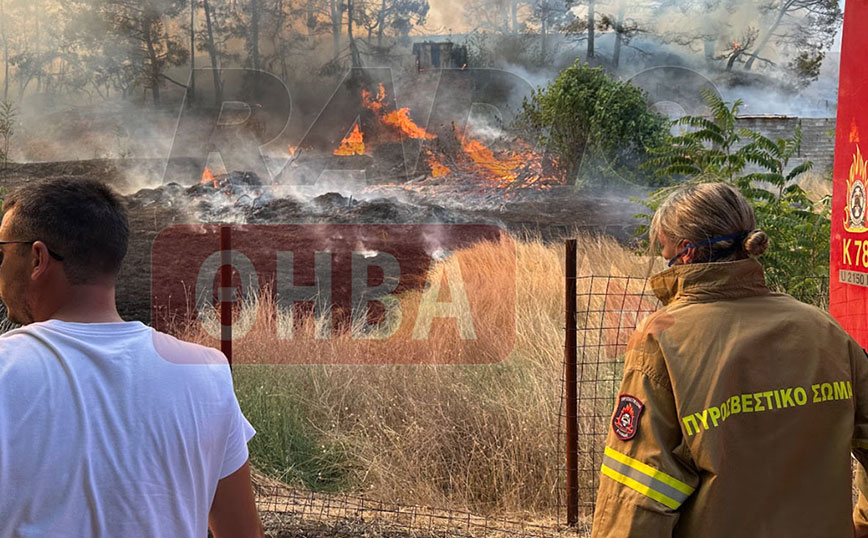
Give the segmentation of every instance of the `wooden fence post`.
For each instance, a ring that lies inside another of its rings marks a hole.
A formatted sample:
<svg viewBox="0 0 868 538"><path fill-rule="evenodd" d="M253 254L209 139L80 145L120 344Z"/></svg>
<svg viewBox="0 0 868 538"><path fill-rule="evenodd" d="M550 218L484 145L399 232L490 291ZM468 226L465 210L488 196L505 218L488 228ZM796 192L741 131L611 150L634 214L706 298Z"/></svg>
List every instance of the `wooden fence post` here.
<svg viewBox="0 0 868 538"><path fill-rule="evenodd" d="M565 244L566 248L565 287L565 378L566 434L566 456L567 522L568 526L575 526L578 522L578 452L577 391L578 386L577 369L577 245L576 239L567 239Z"/></svg>
<svg viewBox="0 0 868 538"><path fill-rule="evenodd" d="M220 285L218 298L220 303L221 350L227 358L230 368L232 365L232 311L234 303L234 290L232 283L231 236L231 227L223 224L220 228L219 242L221 254Z"/></svg>

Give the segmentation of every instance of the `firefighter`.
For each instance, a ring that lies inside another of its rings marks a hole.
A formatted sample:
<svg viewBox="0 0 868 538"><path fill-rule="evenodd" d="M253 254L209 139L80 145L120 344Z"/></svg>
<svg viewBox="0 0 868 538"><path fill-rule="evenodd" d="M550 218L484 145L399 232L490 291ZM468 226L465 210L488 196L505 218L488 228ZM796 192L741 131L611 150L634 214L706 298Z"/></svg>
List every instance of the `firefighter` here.
<svg viewBox="0 0 868 538"><path fill-rule="evenodd" d="M757 226L753 209L737 190L725 184L708 183L682 187L664 202L651 220L651 244L660 246L671 267L651 278L650 284L664 306L641 323L627 347L623 377L607 437L593 524L592 538L661 537L721 538L762 537L849 538L868 534L868 503L862 495L854 516L851 498L851 450L862 463L868 462L868 356L827 313L766 287L762 265L755 258L767 249L769 238Z"/></svg>

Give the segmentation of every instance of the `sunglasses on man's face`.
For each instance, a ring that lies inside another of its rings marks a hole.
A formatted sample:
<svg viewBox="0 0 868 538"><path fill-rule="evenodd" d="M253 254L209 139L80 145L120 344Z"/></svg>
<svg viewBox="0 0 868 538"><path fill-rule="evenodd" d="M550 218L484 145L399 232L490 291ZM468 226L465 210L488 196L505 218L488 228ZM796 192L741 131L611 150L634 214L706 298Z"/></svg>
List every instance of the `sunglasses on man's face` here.
<svg viewBox="0 0 868 538"><path fill-rule="evenodd" d="M34 244L38 240L33 240L29 241L0 241L0 245L11 244ZM59 261L63 261L64 258L51 250L52 249L48 249L48 253L54 258ZM1 265L4 257L2 249L0 249L0 263Z"/></svg>

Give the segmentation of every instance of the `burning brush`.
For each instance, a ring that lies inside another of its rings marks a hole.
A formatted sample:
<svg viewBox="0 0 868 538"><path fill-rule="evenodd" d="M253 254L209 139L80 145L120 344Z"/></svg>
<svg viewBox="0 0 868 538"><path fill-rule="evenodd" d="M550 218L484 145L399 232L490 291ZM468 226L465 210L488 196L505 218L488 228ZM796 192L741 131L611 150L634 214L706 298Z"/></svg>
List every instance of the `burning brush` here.
<svg viewBox="0 0 868 538"><path fill-rule="evenodd" d="M423 161L428 167L431 178L476 181L481 190L502 190L513 191L523 189L547 190L554 185L564 183L565 179L555 160L547 158L520 140L497 139L490 143L454 126L446 140L415 123L408 107L390 110L384 85L380 83L375 92L363 89L361 93L362 106L369 111L382 129L403 137L422 142ZM369 140L359 124L355 123L352 129L332 153L337 156L353 156L370 154L372 147L377 145L378 140ZM508 145L510 149L493 149L498 145Z"/></svg>

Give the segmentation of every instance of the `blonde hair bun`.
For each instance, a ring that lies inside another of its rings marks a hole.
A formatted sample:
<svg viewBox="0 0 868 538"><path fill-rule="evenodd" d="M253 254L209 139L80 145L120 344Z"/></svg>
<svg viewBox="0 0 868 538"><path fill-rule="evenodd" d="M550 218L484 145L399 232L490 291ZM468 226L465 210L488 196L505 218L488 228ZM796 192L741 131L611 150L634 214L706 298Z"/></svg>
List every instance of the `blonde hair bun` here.
<svg viewBox="0 0 868 538"><path fill-rule="evenodd" d="M743 243L744 249L750 256L758 256L763 254L767 250L769 242L769 237L763 230L754 230L749 232Z"/></svg>

